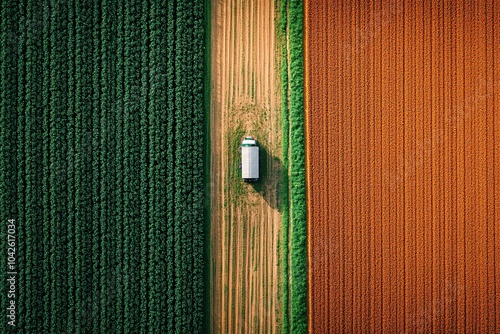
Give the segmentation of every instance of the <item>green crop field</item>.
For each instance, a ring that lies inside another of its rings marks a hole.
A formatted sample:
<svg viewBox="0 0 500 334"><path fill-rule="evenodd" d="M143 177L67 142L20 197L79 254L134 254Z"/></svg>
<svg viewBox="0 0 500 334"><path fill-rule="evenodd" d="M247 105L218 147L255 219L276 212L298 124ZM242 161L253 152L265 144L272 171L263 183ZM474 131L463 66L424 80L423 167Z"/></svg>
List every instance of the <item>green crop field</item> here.
<svg viewBox="0 0 500 334"><path fill-rule="evenodd" d="M3 283L10 277L5 269L9 263L15 271L14 295L0 294L2 310L15 301L15 327L8 324L3 313L0 332L15 329L30 333L175 333L200 333L205 329L205 176L205 143L206 139L205 84L206 66L205 1L111 1L24 0L1 2L0 45L1 54L0 173L1 250L7 252L7 234L14 236L15 252L13 258L1 257L0 277ZM15 225L8 230L7 219L15 219Z"/></svg>
<svg viewBox="0 0 500 334"><path fill-rule="evenodd" d="M0 45L0 246L5 255L0 258L0 279L5 283L0 299L4 312L0 332L54 333L199 333L207 331L209 322L210 176L210 24L211 9L209 0L92 0L1 1ZM278 333L303 333L307 331L307 277L303 89L303 63L302 0L275 1L277 20L276 32L282 52L281 61L283 156L283 231L280 253L282 288L277 292L283 305ZM240 128L229 136L232 162L237 169L239 141L244 131ZM243 191L239 174L232 175L234 192Z"/></svg>

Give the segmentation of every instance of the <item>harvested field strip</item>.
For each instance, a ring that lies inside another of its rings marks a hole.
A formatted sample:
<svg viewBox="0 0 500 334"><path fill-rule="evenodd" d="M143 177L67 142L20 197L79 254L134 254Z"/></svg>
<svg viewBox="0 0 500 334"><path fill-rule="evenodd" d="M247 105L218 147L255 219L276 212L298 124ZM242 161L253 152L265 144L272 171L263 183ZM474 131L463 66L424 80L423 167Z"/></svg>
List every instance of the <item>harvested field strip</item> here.
<svg viewBox="0 0 500 334"><path fill-rule="evenodd" d="M0 209L2 213L1 248L7 250L7 218L16 220L16 329L24 332L143 333L201 333L206 328L205 241L205 143L206 139L205 80L205 1L174 1L157 0L115 2L107 0L84 3L76 1L26 1L2 3L0 29L1 56L0 77ZM11 299L4 293L0 298L2 305L8 305ZM0 332L4 333L10 328L6 321L1 321ZM6 282L6 270L1 270L0 277ZM1 265L7 269L6 258L2 256Z"/></svg>
<svg viewBox="0 0 500 334"><path fill-rule="evenodd" d="M211 171L211 257L210 261L211 321L210 328L213 333L273 333L281 331L281 312L280 295L281 289L278 247L281 241L282 174L281 153L281 86L279 81L280 53L276 40L276 4L273 0L259 1L211 0L211 7ZM239 146L244 135L250 135L256 138L260 148L260 181L254 184L245 184L241 178Z"/></svg>
<svg viewBox="0 0 500 334"><path fill-rule="evenodd" d="M283 172L282 179L283 194L282 201L282 240L279 246L279 264L283 273L281 298L282 310L282 325L283 333L288 333L290 328L290 295L289 291L290 285L289 281L290 277L289 270L290 270L289 245L290 210L289 199L289 154L290 150L289 125L289 60L288 35L289 37L288 26L288 1L279 1L279 14L277 26L277 39L278 45L281 49L281 60L282 58L280 78L282 86L281 97L281 116L283 140L282 141L283 148L282 157Z"/></svg>
<svg viewBox="0 0 500 334"><path fill-rule="evenodd" d="M306 106L309 256L309 324L311 333L338 332L421 332L438 333L461 332L473 333L498 332L500 328L499 262L500 256L498 203L500 167L498 158L500 147L498 107L499 87L496 83L499 67L497 54L500 42L494 31L498 29L500 6L496 1L373 1L367 2L306 0Z"/></svg>

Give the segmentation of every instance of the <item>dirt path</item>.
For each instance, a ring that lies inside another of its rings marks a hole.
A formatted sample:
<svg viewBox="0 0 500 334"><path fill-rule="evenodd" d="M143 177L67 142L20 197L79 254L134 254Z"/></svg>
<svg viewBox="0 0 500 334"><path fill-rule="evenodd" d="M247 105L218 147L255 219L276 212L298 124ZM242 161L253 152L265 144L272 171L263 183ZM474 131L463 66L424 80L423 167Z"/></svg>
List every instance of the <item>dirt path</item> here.
<svg viewBox="0 0 500 334"><path fill-rule="evenodd" d="M278 246L281 235L280 190L282 177L281 152L280 90L279 75L279 56L275 39L275 15L274 0L260 1L212 0L212 28L211 45L212 49L211 146L211 222L211 333L279 333L281 309L279 303L280 284L279 279ZM239 144L243 135L253 135L261 147L261 181L255 185L244 184L241 179L239 165Z"/></svg>

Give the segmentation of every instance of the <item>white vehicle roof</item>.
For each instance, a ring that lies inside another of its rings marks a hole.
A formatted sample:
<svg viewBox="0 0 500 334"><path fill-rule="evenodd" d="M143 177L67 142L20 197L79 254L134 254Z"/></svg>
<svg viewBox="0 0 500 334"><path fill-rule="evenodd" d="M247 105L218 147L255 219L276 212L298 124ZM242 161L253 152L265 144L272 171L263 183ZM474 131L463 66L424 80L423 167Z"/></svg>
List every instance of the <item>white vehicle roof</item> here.
<svg viewBox="0 0 500 334"><path fill-rule="evenodd" d="M259 148L256 146L243 146L241 151L242 155L242 179L252 179L256 180L259 179Z"/></svg>

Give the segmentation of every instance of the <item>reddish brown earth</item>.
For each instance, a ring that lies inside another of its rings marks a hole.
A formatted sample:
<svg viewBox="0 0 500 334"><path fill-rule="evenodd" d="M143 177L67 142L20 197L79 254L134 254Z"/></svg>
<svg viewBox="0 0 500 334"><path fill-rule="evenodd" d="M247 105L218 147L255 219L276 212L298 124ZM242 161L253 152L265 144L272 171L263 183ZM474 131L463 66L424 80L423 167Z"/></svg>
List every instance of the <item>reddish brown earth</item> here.
<svg viewBox="0 0 500 334"><path fill-rule="evenodd" d="M500 59L500 1L393 1L305 0L307 174L309 210L309 323L311 333L342 332L412 332L443 333L448 332L491 333L500 331Z"/></svg>

